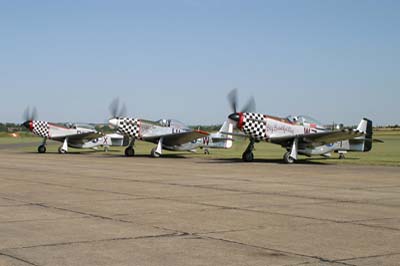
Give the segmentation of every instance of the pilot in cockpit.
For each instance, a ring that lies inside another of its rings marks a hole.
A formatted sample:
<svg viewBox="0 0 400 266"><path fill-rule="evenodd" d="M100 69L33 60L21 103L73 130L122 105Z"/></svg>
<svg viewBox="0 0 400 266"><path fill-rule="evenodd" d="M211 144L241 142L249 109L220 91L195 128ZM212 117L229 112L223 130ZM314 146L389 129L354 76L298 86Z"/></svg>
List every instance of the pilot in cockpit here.
<svg viewBox="0 0 400 266"><path fill-rule="evenodd" d="M162 119L159 121L160 125L165 127L168 126L168 121L166 119Z"/></svg>

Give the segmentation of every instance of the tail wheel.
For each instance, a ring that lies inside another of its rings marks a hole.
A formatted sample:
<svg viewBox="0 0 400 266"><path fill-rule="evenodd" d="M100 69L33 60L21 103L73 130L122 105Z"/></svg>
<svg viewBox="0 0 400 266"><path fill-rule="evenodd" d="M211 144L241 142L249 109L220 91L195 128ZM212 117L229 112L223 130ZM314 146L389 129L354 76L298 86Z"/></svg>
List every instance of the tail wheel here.
<svg viewBox="0 0 400 266"><path fill-rule="evenodd" d="M66 151L63 149L62 150L62 146L61 145L58 149L58 153L61 154L65 154L68 152Z"/></svg>
<svg viewBox="0 0 400 266"><path fill-rule="evenodd" d="M159 158L160 156L160 154L156 152L156 149L158 148L153 148L151 151L150 155L154 158Z"/></svg>
<svg viewBox="0 0 400 266"><path fill-rule="evenodd" d="M289 151L285 153L283 157L284 162L288 164L292 164L296 161L290 156L291 152Z"/></svg>
<svg viewBox="0 0 400 266"><path fill-rule="evenodd" d="M129 157L133 157L135 154L135 150L131 147L129 147L125 149L125 156Z"/></svg>
<svg viewBox="0 0 400 266"><path fill-rule="evenodd" d="M254 154L251 152L245 152L244 154L243 152L242 159L245 162L252 162L254 159Z"/></svg>
<svg viewBox="0 0 400 266"><path fill-rule="evenodd" d="M40 145L38 148L38 153L46 153L46 147L44 145Z"/></svg>

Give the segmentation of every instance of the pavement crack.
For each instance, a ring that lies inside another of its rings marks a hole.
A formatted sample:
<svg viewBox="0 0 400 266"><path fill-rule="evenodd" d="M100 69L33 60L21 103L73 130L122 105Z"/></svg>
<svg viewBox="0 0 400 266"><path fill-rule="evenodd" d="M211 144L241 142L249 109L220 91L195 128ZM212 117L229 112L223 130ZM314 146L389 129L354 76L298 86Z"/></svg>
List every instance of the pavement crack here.
<svg viewBox="0 0 400 266"><path fill-rule="evenodd" d="M400 252L396 252L394 253L382 254L378 255L366 256L357 257L342 259L336 260L336 262L343 262L347 261L363 259L376 258L382 257L393 256L400 255Z"/></svg>
<svg viewBox="0 0 400 266"><path fill-rule="evenodd" d="M9 254L2 252L0 252L0 255L8 257L18 261L20 261L33 266L40 266L40 265L33 263L24 259L18 257L14 255Z"/></svg>
<svg viewBox="0 0 400 266"><path fill-rule="evenodd" d="M22 249L28 249L46 247L51 247L66 246L79 244L83 244L98 243L102 242L121 241L135 240L148 239L170 238L175 237L184 237L190 235L189 233L180 232L178 233L173 233L154 235L141 236L133 237L128 237L112 238L108 239L90 240L75 241L67 242L52 243L46 244L37 245L25 246L21 247L7 248L2 250L3 252L6 251ZM0 256L4 253L0 252ZM6 253L3 254L7 255Z"/></svg>
<svg viewBox="0 0 400 266"><path fill-rule="evenodd" d="M336 261L321 257L297 253L293 252L270 248L254 245L247 244L242 242L230 240L222 238L217 238L209 236L197 235L198 236L204 239L209 239L226 242L228 243L235 244L252 248L255 248L265 250L271 252L289 255L294 256L307 258L311 259L315 259L321 262L333 263L337 263ZM346 263L344 262L339 262L342 264L348 266L354 266L356 265Z"/></svg>
<svg viewBox="0 0 400 266"><path fill-rule="evenodd" d="M136 239L146 239L163 238L180 237L182 237L190 235L189 233L183 232L178 232L176 233L163 234L157 235L143 236L135 238Z"/></svg>

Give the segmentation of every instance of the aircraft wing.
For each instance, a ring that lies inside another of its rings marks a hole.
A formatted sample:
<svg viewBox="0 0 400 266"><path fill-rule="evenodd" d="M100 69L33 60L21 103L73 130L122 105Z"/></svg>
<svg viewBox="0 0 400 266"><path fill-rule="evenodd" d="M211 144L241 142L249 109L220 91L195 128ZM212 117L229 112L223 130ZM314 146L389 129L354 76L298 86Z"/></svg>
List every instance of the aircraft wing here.
<svg viewBox="0 0 400 266"><path fill-rule="evenodd" d="M195 130L193 131L184 132L155 136L147 137L143 137L143 140L152 142L157 143L161 137L162 139L163 137L163 144L168 145L166 146L171 146L184 144L192 141L209 135L209 133L204 131Z"/></svg>
<svg viewBox="0 0 400 266"><path fill-rule="evenodd" d="M272 143L283 145L283 146L290 145L293 139L297 138L300 143L310 144L311 146L315 146L328 144L344 140L352 139L357 137L364 136L363 132L351 130L342 130L338 131L334 131L314 133L304 134L294 136L272 137L268 140Z"/></svg>
<svg viewBox="0 0 400 266"><path fill-rule="evenodd" d="M66 136L52 137L53 140L64 141L66 137L67 139L68 137L68 142L78 143L82 143L96 139L102 136L103 136L103 134L94 132L87 132L89 133L85 133L70 135Z"/></svg>

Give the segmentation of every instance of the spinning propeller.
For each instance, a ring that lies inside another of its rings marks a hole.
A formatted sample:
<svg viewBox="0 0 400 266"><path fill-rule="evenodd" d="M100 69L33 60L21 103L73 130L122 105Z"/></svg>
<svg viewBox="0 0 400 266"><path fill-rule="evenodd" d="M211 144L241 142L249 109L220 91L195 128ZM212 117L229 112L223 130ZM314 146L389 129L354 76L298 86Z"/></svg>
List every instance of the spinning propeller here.
<svg viewBox="0 0 400 266"><path fill-rule="evenodd" d="M241 113L251 112L255 112L256 109L256 105L254 97L251 97L247 103L242 109L239 113L237 110L238 102L238 93L237 89L233 89L228 95L228 100L230 105L233 112L233 113L229 115L229 119L230 119L237 122L241 119L240 118Z"/></svg>
<svg viewBox="0 0 400 266"><path fill-rule="evenodd" d="M29 106L24 110L23 116L24 117L22 117L25 122L22 125L28 129L30 129L30 125L32 121L37 119L38 115L38 113L36 107L34 107L33 106L32 111Z"/></svg>
<svg viewBox="0 0 400 266"><path fill-rule="evenodd" d="M108 121L110 128L115 129L113 128L118 128L119 122L119 118L126 116L127 110L126 106L124 103L121 108L120 103L120 102L119 98L115 98L111 103L109 107L109 110L112 117Z"/></svg>
<svg viewBox="0 0 400 266"><path fill-rule="evenodd" d="M111 103L109 107L110 115L111 113L112 118L117 118L126 116L127 110L126 106L124 103L121 108L120 106L120 102L119 98L115 98Z"/></svg>

